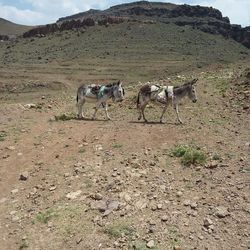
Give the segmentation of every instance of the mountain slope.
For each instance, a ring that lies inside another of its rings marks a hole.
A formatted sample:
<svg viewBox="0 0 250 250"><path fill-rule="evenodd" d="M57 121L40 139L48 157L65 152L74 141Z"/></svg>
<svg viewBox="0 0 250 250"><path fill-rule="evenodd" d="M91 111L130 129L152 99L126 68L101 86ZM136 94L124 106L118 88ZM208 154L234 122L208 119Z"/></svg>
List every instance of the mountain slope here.
<svg viewBox="0 0 250 250"><path fill-rule="evenodd" d="M32 28L33 28L32 26L28 26L16 24L7 20L0 18L0 35L20 35Z"/></svg>
<svg viewBox="0 0 250 250"><path fill-rule="evenodd" d="M168 24L160 22L154 23L130 22L125 22L118 24L106 26L94 26L87 29L70 30L62 32L58 32L42 37L22 39L11 47L8 46L0 48L0 56L5 64L15 63L23 65L28 64L50 65L49 69L54 73L50 76L56 76L55 72L67 76L70 82L91 81L103 81L109 79L123 79L124 81L132 83L138 80L146 80L164 78L176 73L215 63L226 63L236 61L249 55L249 50L242 45L230 39L225 39L221 36L217 36L199 31L187 26L181 27L171 23ZM56 66L58 62L63 65L62 69ZM48 76L45 73L45 80Z"/></svg>
<svg viewBox="0 0 250 250"><path fill-rule="evenodd" d="M87 18L91 18L96 21L109 16L114 17L125 18L135 20L148 20L167 23L174 23L180 26L185 26L187 25L207 33L215 34L219 34L227 38L231 38L249 48L250 48L250 33L249 31L250 27L243 28L239 25L231 25L228 17L224 17L220 11L211 7L193 6L185 5L179 5L168 3L142 1L136 2L114 6L106 10L101 11L93 10L86 12L79 13L75 15L61 18L57 21L58 25L66 21L79 20L81 21Z"/></svg>

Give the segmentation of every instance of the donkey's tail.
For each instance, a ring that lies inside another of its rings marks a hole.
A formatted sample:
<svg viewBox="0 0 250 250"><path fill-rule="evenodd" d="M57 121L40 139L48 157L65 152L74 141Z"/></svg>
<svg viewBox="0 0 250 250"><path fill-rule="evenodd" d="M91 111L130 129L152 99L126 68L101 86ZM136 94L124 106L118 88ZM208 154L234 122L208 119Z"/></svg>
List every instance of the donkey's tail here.
<svg viewBox="0 0 250 250"><path fill-rule="evenodd" d="M140 93L139 91L137 98L137 108L139 108L140 100Z"/></svg>

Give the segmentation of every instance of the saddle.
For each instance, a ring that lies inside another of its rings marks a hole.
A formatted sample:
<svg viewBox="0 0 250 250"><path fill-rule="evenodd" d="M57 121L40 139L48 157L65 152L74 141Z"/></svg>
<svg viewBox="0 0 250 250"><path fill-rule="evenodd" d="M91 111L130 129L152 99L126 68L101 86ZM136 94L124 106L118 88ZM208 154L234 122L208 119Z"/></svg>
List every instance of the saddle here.
<svg viewBox="0 0 250 250"><path fill-rule="evenodd" d="M101 85L92 85L91 88L91 93L95 95L99 95L98 94L101 88Z"/></svg>

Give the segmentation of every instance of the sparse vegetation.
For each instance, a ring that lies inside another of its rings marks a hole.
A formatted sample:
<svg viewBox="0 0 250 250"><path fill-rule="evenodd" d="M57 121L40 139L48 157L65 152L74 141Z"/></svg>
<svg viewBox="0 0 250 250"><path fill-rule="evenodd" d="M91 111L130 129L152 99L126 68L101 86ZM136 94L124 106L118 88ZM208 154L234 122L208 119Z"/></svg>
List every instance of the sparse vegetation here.
<svg viewBox="0 0 250 250"><path fill-rule="evenodd" d="M6 133L4 132L0 132L0 142L4 141L6 136Z"/></svg>
<svg viewBox="0 0 250 250"><path fill-rule="evenodd" d="M86 149L82 148L80 148L78 152L81 153L85 153L86 151Z"/></svg>
<svg viewBox="0 0 250 250"><path fill-rule="evenodd" d="M56 212L54 209L49 209L43 212L39 212L36 217L36 219L38 222L45 223L45 224L48 223L49 220L54 217L58 216L57 210Z"/></svg>
<svg viewBox="0 0 250 250"><path fill-rule="evenodd" d="M105 233L113 237L118 238L123 236L127 236L130 237L135 233L135 229L132 227L124 223L120 223L112 225L108 226L105 230Z"/></svg>
<svg viewBox="0 0 250 250"><path fill-rule="evenodd" d="M182 164L186 165L184 166L189 166L193 164L204 164L206 161L207 157L205 153L199 149L193 146L187 145L177 145L171 152L171 153L173 156L180 157L181 159Z"/></svg>
<svg viewBox="0 0 250 250"><path fill-rule="evenodd" d="M66 121L70 120L75 119L75 116L72 112L71 114L67 114L55 115L55 121Z"/></svg>
<svg viewBox="0 0 250 250"><path fill-rule="evenodd" d="M124 145L120 144L116 143L118 144L114 144L113 147L114 148L122 148L122 146Z"/></svg>

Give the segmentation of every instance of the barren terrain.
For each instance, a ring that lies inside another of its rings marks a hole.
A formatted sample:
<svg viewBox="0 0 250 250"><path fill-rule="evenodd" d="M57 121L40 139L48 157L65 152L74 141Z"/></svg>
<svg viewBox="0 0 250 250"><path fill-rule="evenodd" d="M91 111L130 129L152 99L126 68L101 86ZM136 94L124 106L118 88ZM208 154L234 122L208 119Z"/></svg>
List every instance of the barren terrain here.
<svg viewBox="0 0 250 250"><path fill-rule="evenodd" d="M175 115L171 107L166 114L166 124L157 124L161 108L150 105L146 112L151 122L147 124L138 122L135 101L137 91L141 83L125 85L126 99L123 103L109 105L112 121L104 121L104 111L99 111L97 121L75 119L75 90L40 90L20 94L5 92L1 94L0 141L0 221L1 249L167 249L249 249L249 215L250 211L249 202L249 85L237 85L250 76L246 74L247 62L228 65L217 65L174 76L167 80L175 84L184 82L186 78L198 77L197 89L198 101L195 105L186 99L180 109L184 125L177 125ZM171 154L178 144L197 148L207 156L205 164L182 165L181 159ZM85 113L90 117L93 111L92 106L88 105ZM14 74L8 73L15 79Z"/></svg>

